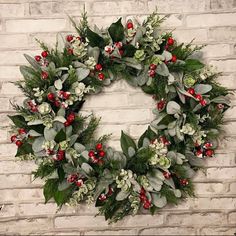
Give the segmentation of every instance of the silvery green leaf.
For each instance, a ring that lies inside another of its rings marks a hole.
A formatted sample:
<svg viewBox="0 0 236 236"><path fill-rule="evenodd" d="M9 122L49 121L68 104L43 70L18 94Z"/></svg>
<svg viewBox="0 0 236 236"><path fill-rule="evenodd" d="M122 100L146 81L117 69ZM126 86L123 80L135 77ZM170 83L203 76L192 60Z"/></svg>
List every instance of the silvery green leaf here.
<svg viewBox="0 0 236 236"><path fill-rule="evenodd" d="M86 150L82 152L81 155L87 160L89 160L88 151Z"/></svg>
<svg viewBox="0 0 236 236"><path fill-rule="evenodd" d="M98 62L98 61L100 50L98 47L94 47L88 46L88 57L93 57L95 60L97 64Z"/></svg>
<svg viewBox="0 0 236 236"><path fill-rule="evenodd" d="M177 92L177 93L182 103L185 104L186 100L185 95L184 95L178 91Z"/></svg>
<svg viewBox="0 0 236 236"><path fill-rule="evenodd" d="M119 162L119 165L120 169L125 168L127 162L126 157L123 153L118 152L114 152L113 158L115 158L113 159Z"/></svg>
<svg viewBox="0 0 236 236"><path fill-rule="evenodd" d="M172 151L169 151L167 154L168 159L175 160L176 158L176 152Z"/></svg>
<svg viewBox="0 0 236 236"><path fill-rule="evenodd" d="M186 153L185 155L188 160L190 164L190 165L200 167L204 166L204 164L203 160L194 155L192 152L186 152Z"/></svg>
<svg viewBox="0 0 236 236"><path fill-rule="evenodd" d="M148 79L148 75L147 77L148 71L148 66L145 66L141 73L137 76L137 81L139 86L141 86L145 84L146 82L147 84Z"/></svg>
<svg viewBox="0 0 236 236"><path fill-rule="evenodd" d="M73 159L70 152L66 151L65 153L66 161L67 159L69 163L73 163Z"/></svg>
<svg viewBox="0 0 236 236"><path fill-rule="evenodd" d="M166 184L172 188L173 189L175 189L175 185L173 179L171 178L169 179L165 179L164 182Z"/></svg>
<svg viewBox="0 0 236 236"><path fill-rule="evenodd" d="M81 166L81 167L85 172L85 173L89 175L90 174L94 171L92 167L88 164L87 163L83 163Z"/></svg>
<svg viewBox="0 0 236 236"><path fill-rule="evenodd" d="M31 66L37 70L40 70L40 66L35 60L35 59L30 56L26 54L24 54L24 56L28 62L29 62Z"/></svg>
<svg viewBox="0 0 236 236"><path fill-rule="evenodd" d="M78 81L82 81L84 79L89 75L90 71L89 69L85 68L77 68L76 71L76 73L78 77Z"/></svg>
<svg viewBox="0 0 236 236"><path fill-rule="evenodd" d="M129 196L130 192L122 191L122 190L117 194L116 199L117 201L121 201L125 199Z"/></svg>
<svg viewBox="0 0 236 236"><path fill-rule="evenodd" d="M33 137L36 137L41 136L43 135L39 133L34 130L30 130L28 134Z"/></svg>
<svg viewBox="0 0 236 236"><path fill-rule="evenodd" d="M78 136L79 135L75 134L71 136L70 136L69 140L70 138L70 143L69 141L71 147L76 141L78 137Z"/></svg>
<svg viewBox="0 0 236 236"><path fill-rule="evenodd" d="M62 191L70 187L71 186L71 182L70 184L67 180L64 180L60 183L59 183L58 187L58 191Z"/></svg>
<svg viewBox="0 0 236 236"><path fill-rule="evenodd" d="M170 85L174 83L175 81L175 79L173 75L171 74L169 74L168 79L168 85Z"/></svg>
<svg viewBox="0 0 236 236"><path fill-rule="evenodd" d="M153 172L156 178L158 178L163 181L165 178L160 170L156 169L153 169Z"/></svg>
<svg viewBox="0 0 236 236"><path fill-rule="evenodd" d="M60 108L57 113L57 116L60 116L65 117L65 109L64 108Z"/></svg>
<svg viewBox="0 0 236 236"><path fill-rule="evenodd" d="M168 124L168 129L172 129L176 127L177 123L177 121L174 121Z"/></svg>
<svg viewBox="0 0 236 236"><path fill-rule="evenodd" d="M157 74L164 76L168 76L169 75L169 71L168 68L165 63L161 63L163 64L158 65L156 71Z"/></svg>
<svg viewBox="0 0 236 236"><path fill-rule="evenodd" d="M54 121L57 121L62 123L66 122L66 119L62 116L56 116L54 119Z"/></svg>
<svg viewBox="0 0 236 236"><path fill-rule="evenodd" d="M192 95L183 89L184 88L177 87L177 91L182 94L184 95L195 99Z"/></svg>
<svg viewBox="0 0 236 236"><path fill-rule="evenodd" d="M82 63L78 61L75 61L72 63L76 69L77 68L79 67L82 68L87 68L86 65L85 65Z"/></svg>
<svg viewBox="0 0 236 236"><path fill-rule="evenodd" d="M188 165L184 165L183 167L185 170L185 171L187 178L193 178L195 176L196 172L189 166Z"/></svg>
<svg viewBox="0 0 236 236"><path fill-rule="evenodd" d="M102 192L109 187L109 186L112 182L114 180L112 180L101 178L98 183L96 187L95 191L93 195L94 199L97 199Z"/></svg>
<svg viewBox="0 0 236 236"><path fill-rule="evenodd" d="M169 101L167 104L166 108L167 112L167 114L173 114L180 113L181 108L179 104L174 101Z"/></svg>
<svg viewBox="0 0 236 236"><path fill-rule="evenodd" d="M113 157L114 153L112 148L110 147L108 147L106 151L107 157L108 159L109 157L109 159Z"/></svg>
<svg viewBox="0 0 236 236"><path fill-rule="evenodd" d="M150 145L150 141L146 136L143 140L143 145L141 146L145 147L148 147Z"/></svg>
<svg viewBox="0 0 236 236"><path fill-rule="evenodd" d="M205 94L212 90L212 86L208 84L198 84L194 86L195 92L197 94Z"/></svg>
<svg viewBox="0 0 236 236"><path fill-rule="evenodd" d="M53 128L49 128L49 130L46 126L44 129L44 136L46 140L46 141L50 141L54 140L55 137L57 133Z"/></svg>
<svg viewBox="0 0 236 236"><path fill-rule="evenodd" d="M26 124L30 126L32 125L36 125L43 124L43 121L38 119L38 120L31 121Z"/></svg>
<svg viewBox="0 0 236 236"><path fill-rule="evenodd" d="M64 82L69 76L69 74L67 72L65 75L64 73L61 77L62 82L64 83Z"/></svg>
<svg viewBox="0 0 236 236"><path fill-rule="evenodd" d="M107 86L111 84L111 80L109 79L105 79L103 82L104 85Z"/></svg>
<svg viewBox="0 0 236 236"><path fill-rule="evenodd" d="M195 112L201 109L202 108L201 104L197 104L192 111Z"/></svg>
<svg viewBox="0 0 236 236"><path fill-rule="evenodd" d="M79 143L75 143L74 146L74 148L77 152L82 153L84 150L85 152L86 147L85 149L85 146Z"/></svg>
<svg viewBox="0 0 236 236"><path fill-rule="evenodd" d="M52 172L48 177L47 175L47 179L58 179L59 175L58 177L58 173L57 168L56 170Z"/></svg>
<svg viewBox="0 0 236 236"><path fill-rule="evenodd" d="M128 149L128 153L129 157L133 157L135 154L136 153L134 148L133 147L129 147Z"/></svg>
<svg viewBox="0 0 236 236"><path fill-rule="evenodd" d="M179 140L182 141L184 140L184 134L180 132L180 128L177 124L176 129L176 135Z"/></svg>
<svg viewBox="0 0 236 236"><path fill-rule="evenodd" d="M57 34L57 49L59 52L63 52L64 48L65 48L65 40L63 36L61 35L63 34Z"/></svg>
<svg viewBox="0 0 236 236"><path fill-rule="evenodd" d="M76 168L75 167L70 164L72 163L67 163L63 165L63 169L65 173L70 174L71 173L75 173L76 172Z"/></svg>
<svg viewBox="0 0 236 236"><path fill-rule="evenodd" d="M222 103L228 105L230 104L230 102L229 98L223 96L219 96L217 97L212 99L211 102L218 103Z"/></svg>
<svg viewBox="0 0 236 236"><path fill-rule="evenodd" d="M167 203L167 200L165 196L161 196L161 194L157 193L152 193L151 195L152 197L152 201L155 206L159 208L163 208Z"/></svg>
<svg viewBox="0 0 236 236"><path fill-rule="evenodd" d="M168 129L168 132L170 136L174 137L176 134L176 128L172 128L174 129Z"/></svg>
<svg viewBox="0 0 236 236"><path fill-rule="evenodd" d="M176 189L172 192L174 192L174 195L178 198L180 198L182 195L181 191L178 189Z"/></svg>
<svg viewBox="0 0 236 236"><path fill-rule="evenodd" d="M132 45L135 46L136 46L136 43L139 42L139 41L142 37L146 29L144 27L140 28L142 27L138 27L136 31L136 33L132 41L131 42Z"/></svg>
<svg viewBox="0 0 236 236"><path fill-rule="evenodd" d="M153 80L151 79L153 78L149 77L147 82L146 83L147 86L150 86L151 85Z"/></svg>
<svg viewBox="0 0 236 236"><path fill-rule="evenodd" d="M142 69L142 65L141 64L137 62L138 61L131 57L125 57L121 59L123 60L121 61L124 61L127 66L140 70Z"/></svg>
<svg viewBox="0 0 236 236"><path fill-rule="evenodd" d="M151 122L151 126L153 126L155 128L167 114L165 113L160 113L157 118L157 119Z"/></svg>
<svg viewBox="0 0 236 236"><path fill-rule="evenodd" d="M172 54L168 51L164 50L162 54L162 55L165 59L166 61L170 61L172 58Z"/></svg>
<svg viewBox="0 0 236 236"><path fill-rule="evenodd" d="M132 185L134 191L136 192L140 192L141 188L140 184L133 178L131 178L130 181Z"/></svg>
<svg viewBox="0 0 236 236"><path fill-rule="evenodd" d="M55 68L55 63L54 62L50 62L48 66L48 68L52 70L53 71L55 71L56 67Z"/></svg>
<svg viewBox="0 0 236 236"><path fill-rule="evenodd" d="M34 152L39 152L43 150L43 147L42 146L45 141L45 138L43 137L39 137L35 139L32 145L32 148Z"/></svg>
<svg viewBox="0 0 236 236"><path fill-rule="evenodd" d="M160 130L167 129L167 125L161 124L163 125L159 125L155 128L158 130Z"/></svg>
<svg viewBox="0 0 236 236"><path fill-rule="evenodd" d="M72 134L73 129L72 126L69 126L65 128L66 132L66 136L67 138L71 136Z"/></svg>

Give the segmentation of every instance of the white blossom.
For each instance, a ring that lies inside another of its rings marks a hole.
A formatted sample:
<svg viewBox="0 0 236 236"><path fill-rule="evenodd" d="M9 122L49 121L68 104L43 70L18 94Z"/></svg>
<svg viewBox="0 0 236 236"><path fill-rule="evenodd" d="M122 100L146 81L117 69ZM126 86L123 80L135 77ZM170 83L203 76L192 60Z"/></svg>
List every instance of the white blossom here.
<svg viewBox="0 0 236 236"><path fill-rule="evenodd" d="M45 115L51 112L52 109L51 108L50 104L49 104L45 102L44 102L38 106L38 110L40 114L41 113L43 115Z"/></svg>
<svg viewBox="0 0 236 236"><path fill-rule="evenodd" d="M183 127L182 125L182 129L179 131L185 134L187 134L191 136L192 135L196 132L190 123L186 123Z"/></svg>

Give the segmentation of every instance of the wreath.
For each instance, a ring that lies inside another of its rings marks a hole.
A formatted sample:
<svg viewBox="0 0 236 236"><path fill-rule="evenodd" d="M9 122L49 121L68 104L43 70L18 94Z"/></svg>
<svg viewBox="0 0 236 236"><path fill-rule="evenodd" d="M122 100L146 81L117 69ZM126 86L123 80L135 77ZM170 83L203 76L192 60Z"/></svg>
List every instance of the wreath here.
<svg viewBox="0 0 236 236"><path fill-rule="evenodd" d="M99 208L99 213L104 215L106 219L115 222L130 214L146 211L153 213L167 204L176 204L182 199L194 195L191 179L196 171L204 166L203 159L213 158L219 136L224 113L229 107L228 90L220 85L215 80L219 74L211 67L204 64L198 60L194 53L200 50L202 46L178 44L170 32L162 33L159 26L164 20L155 11L142 24L128 20L124 27L120 19L105 30L99 30L96 26L92 32L88 25L86 13L83 13L78 25L71 19L78 35L67 35L65 39L59 35L55 49L51 49L45 44L38 40L43 52L35 57L24 56L31 66L21 66L20 70L24 79L15 83L27 97L22 106L13 103L17 115L9 116L13 123L11 140L18 147L16 157L21 160L35 160L38 166L37 170L33 172L35 178L41 178L45 180L43 191L46 203L53 198L59 207L65 204L76 206L82 202L93 203ZM117 151L105 144L110 137L107 135L98 138L94 133L100 121L93 115L82 115L81 108L87 96L101 92L104 86L107 86L119 78L126 80L130 85L141 88L143 92L151 95L157 104L153 111L156 117L136 143L128 134L122 131L120 140L122 152Z"/></svg>

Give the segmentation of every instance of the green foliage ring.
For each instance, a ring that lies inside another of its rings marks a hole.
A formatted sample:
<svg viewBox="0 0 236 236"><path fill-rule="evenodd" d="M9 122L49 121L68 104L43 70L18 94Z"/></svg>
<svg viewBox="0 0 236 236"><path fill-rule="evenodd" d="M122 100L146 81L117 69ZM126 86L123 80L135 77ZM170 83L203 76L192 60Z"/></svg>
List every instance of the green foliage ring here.
<svg viewBox="0 0 236 236"><path fill-rule="evenodd" d="M78 27L72 19L79 36L68 35L61 48L61 38L55 49L50 49L43 43L39 42L43 50L42 56L25 56L30 65L19 67L24 79L15 83L21 89L26 97L23 106L13 105L18 114L10 117L13 123L13 130L16 134L12 135L11 140L19 147L16 156L22 160L34 159L39 166L34 173L35 178L45 179L44 194L46 202L53 198L60 208L65 203L75 206L84 201L93 202L99 207L100 213L113 222L117 221L129 214L136 214L141 209L148 210L152 213L168 204L176 204L188 195L193 196L193 186L191 180L196 170L202 167L204 158L212 158L217 145L217 140L224 113L230 105L226 97L228 90L216 83L215 78L220 75L194 57L194 53L203 47L179 44L173 38L171 33L161 33L159 26L162 20L155 11L141 24L134 25L130 19L124 27L120 19L114 23L106 30L101 31L96 28L93 32L88 26L86 14L82 14L82 19ZM98 126L99 120L93 116L82 116L80 110L88 94L95 94L102 91L103 86L109 85L118 78L124 79L132 86L141 87L144 92L153 96L156 101L157 105L153 112L156 118L136 143L132 138L123 132L120 139L122 152L117 151L105 144L109 136L94 138L94 132Z"/></svg>

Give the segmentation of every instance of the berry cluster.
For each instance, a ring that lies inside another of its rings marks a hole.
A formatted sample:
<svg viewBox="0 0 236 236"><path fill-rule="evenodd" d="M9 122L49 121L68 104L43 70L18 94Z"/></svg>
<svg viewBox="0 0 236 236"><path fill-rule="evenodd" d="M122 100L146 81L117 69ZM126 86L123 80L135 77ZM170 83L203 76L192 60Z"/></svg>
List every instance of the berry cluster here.
<svg viewBox="0 0 236 236"><path fill-rule="evenodd" d="M200 101L198 102L202 105L200 106L206 106L207 105L207 101L203 98L201 94L196 94L194 88L189 88L187 92L193 96L194 96L197 101Z"/></svg>
<svg viewBox="0 0 236 236"><path fill-rule="evenodd" d="M106 154L104 150L103 149L103 145L100 143L99 142L96 146L96 150L90 150L88 156L89 154L90 159L91 157L92 163L104 164L103 163L103 162L102 158L105 157Z"/></svg>
<svg viewBox="0 0 236 236"><path fill-rule="evenodd" d="M142 187L140 192L139 197L142 203L143 203L143 207L144 209L148 209L152 206L151 201L147 198L146 194L146 190Z"/></svg>
<svg viewBox="0 0 236 236"><path fill-rule="evenodd" d="M64 126L67 127L71 125L74 121L76 117L74 113L70 113L67 117L66 121L64 122Z"/></svg>
<svg viewBox="0 0 236 236"><path fill-rule="evenodd" d="M100 200L98 201L104 201L113 194L114 191L113 188L109 187L109 189L107 193L108 194L103 193L100 195L98 199Z"/></svg>
<svg viewBox="0 0 236 236"><path fill-rule="evenodd" d="M48 65L49 64L47 59L46 59L48 56L48 51L44 51L41 53L41 57L40 55L37 55L34 57L37 62L42 66L43 66L47 67ZM49 76L48 72L44 71L42 71L41 74L41 78L44 80L48 79Z"/></svg>
<svg viewBox="0 0 236 236"><path fill-rule="evenodd" d="M213 144L210 142L206 142L202 145L200 145L196 144L196 148L195 155L200 158L207 157L213 157L214 155L214 151L212 150Z"/></svg>
<svg viewBox="0 0 236 236"><path fill-rule="evenodd" d="M81 177L80 179L78 174L72 174L67 177L67 182L72 183L74 183L76 186L81 187L82 186L84 182L82 178Z"/></svg>
<svg viewBox="0 0 236 236"><path fill-rule="evenodd" d="M11 142L16 144L17 147L19 147L23 145L23 142L22 142L25 137L27 136L27 132L24 128L20 128L18 131L18 134L15 134L11 136Z"/></svg>

